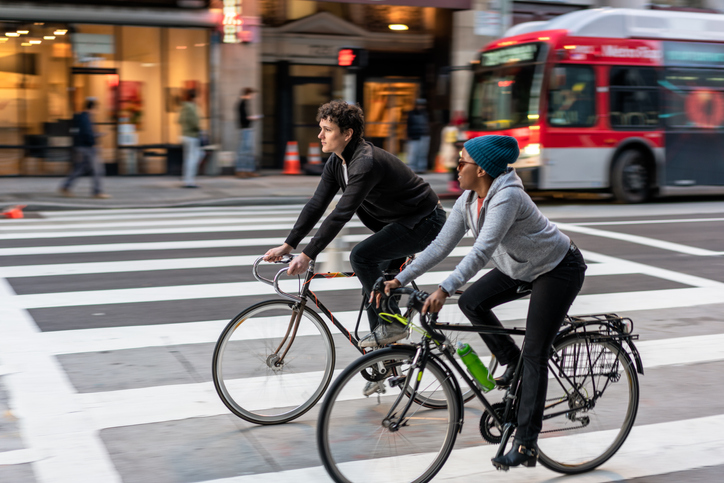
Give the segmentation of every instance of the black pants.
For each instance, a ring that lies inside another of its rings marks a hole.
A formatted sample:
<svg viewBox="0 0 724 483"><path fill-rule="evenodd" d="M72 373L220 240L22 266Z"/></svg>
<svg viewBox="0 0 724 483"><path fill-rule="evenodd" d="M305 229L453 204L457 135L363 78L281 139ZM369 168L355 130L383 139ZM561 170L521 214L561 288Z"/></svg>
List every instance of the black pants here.
<svg viewBox="0 0 724 483"><path fill-rule="evenodd" d="M541 429L548 379L548 360L552 342L583 283L586 266L579 250L572 245L566 256L554 269L540 276L532 282L532 292L527 316L525 342L523 352L523 372L516 435L516 439L527 445L535 444ZM494 268L464 292L459 301L462 312L476 325L504 327L490 309L501 304L523 297L517 290L524 283L513 279ZM516 362L521 351L509 335L480 335L490 350L503 365Z"/></svg>
<svg viewBox="0 0 724 483"><path fill-rule="evenodd" d="M387 269L398 269L405 262L405 258L423 250L436 238L446 220L446 214L442 206L438 205L432 212L411 229L397 223L390 223L376 233L356 245L350 255L350 263L361 283L367 298L377 280ZM372 303L368 309L370 329L374 330L378 323L378 315ZM391 310L395 311L396 305L391 300Z"/></svg>

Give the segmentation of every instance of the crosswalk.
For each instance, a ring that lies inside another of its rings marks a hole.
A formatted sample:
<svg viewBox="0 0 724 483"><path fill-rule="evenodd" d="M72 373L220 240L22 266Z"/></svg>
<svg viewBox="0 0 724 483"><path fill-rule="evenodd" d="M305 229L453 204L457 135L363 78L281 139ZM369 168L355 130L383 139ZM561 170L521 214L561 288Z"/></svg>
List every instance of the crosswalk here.
<svg viewBox="0 0 724 483"><path fill-rule="evenodd" d="M0 409L4 403L6 425L0 425L0 474L29 464L38 483L134 481L133 463L108 449L121 443L108 439L127 428L147 425L149 433L159 425L228 415L210 380L210 350L227 321L248 304L273 296L274 290L250 277L250 265L267 249L282 243L301 207L247 207L58 212L42 213L42 218L1 221L0 237ZM584 288L570 312L576 314L676 310L724 303L724 283L591 251L582 247L588 266L587 283L613 276L643 281L633 290ZM606 465L606 470L629 478L684 470L724 462L721 449L712 457L705 448L722 446L724 415L719 413L697 418L670 418L638 424L620 454ZM714 334L670 337L662 333L640 340L639 346L647 373L671 367L724 362L724 331ZM544 481L556 476L543 468L523 474L498 474L478 461L486 460L493 447L476 445L457 449L436 481L463 481L482 474L491 481ZM176 481L243 483L250 481L328 481L312 447L303 462L270 471L199 473L207 476L180 478ZM349 329L356 323L360 288L356 278L315 281L315 291ZM561 222L563 231L642 245L698 257L719 257L723 252L608 231L605 225ZM468 249L459 246L444 263L418 280L419 285L434 286L448 274ZM528 302L520 299L495 311L503 322L524 319ZM672 458L670 453L649 455L651 437L691 456ZM355 218L343 238L348 248L369 233ZM683 443L672 437L699 427L709 436ZM584 481L611 481L612 475L588 475ZM283 287L294 291L296 280L286 280ZM144 481L166 481L162 473ZM328 255L323 253L317 262L324 264ZM195 435L186 435L191 445Z"/></svg>

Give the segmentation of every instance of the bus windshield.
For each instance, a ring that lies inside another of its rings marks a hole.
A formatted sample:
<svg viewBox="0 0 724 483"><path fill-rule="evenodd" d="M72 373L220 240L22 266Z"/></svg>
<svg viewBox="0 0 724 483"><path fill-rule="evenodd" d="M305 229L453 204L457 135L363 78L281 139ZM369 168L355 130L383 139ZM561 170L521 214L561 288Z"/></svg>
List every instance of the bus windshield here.
<svg viewBox="0 0 724 483"><path fill-rule="evenodd" d="M523 44L482 53L479 69L475 73L471 94L469 110L469 129L476 131L490 131L528 126L536 123L539 117L540 99L546 49L545 44Z"/></svg>

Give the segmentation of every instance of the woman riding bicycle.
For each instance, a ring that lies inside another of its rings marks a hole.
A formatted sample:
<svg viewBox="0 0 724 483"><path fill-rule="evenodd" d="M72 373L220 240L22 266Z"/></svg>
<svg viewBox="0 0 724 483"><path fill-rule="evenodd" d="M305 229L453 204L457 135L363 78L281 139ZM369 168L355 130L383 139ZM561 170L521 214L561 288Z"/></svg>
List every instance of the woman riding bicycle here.
<svg viewBox="0 0 724 483"><path fill-rule="evenodd" d="M503 327L491 309L501 304L523 297L532 288L526 325L520 406L514 443L510 452L492 461L503 466L535 466L537 454L536 444L542 425L548 374L547 364L552 342L583 283L586 266L582 256L572 241L544 216L524 190L522 182L513 168L506 166L515 161L519 154L518 142L510 136L488 135L466 141L457 169L461 188L465 190L456 202L440 234L417 258L414 262L391 281L385 283L385 293L404 285L426 272L446 258L469 229L475 235L475 243L453 272L425 302L422 313L439 311L449 296L466 283L490 261L494 268L466 290L459 300L460 308L473 324ZM506 366L505 374L495 380L498 385L505 386L511 383L521 351L509 335L480 335L501 364Z"/></svg>

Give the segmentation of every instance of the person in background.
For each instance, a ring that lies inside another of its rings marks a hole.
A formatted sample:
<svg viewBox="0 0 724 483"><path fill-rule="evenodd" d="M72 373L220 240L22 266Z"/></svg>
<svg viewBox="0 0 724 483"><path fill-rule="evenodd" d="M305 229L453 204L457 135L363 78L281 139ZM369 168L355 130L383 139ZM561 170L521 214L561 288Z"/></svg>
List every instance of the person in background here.
<svg viewBox="0 0 724 483"><path fill-rule="evenodd" d="M370 294L376 281L386 269L398 269L407 257L422 250L435 238L445 222L446 214L430 185L414 173L400 159L364 140L364 117L361 107L337 99L321 106L316 116L320 127L319 137L323 152L330 154L313 197L308 201L284 244L266 251L264 261L277 261L292 252L322 217L337 193L342 189L342 196L300 255L289 263L288 275L299 275L307 270L310 262L333 240L354 214L374 233L354 247L350 255L350 263L361 283L366 294ZM371 333L360 342L362 348L388 344L407 336L407 326L393 322L389 323L379 318L376 309L371 306L368 311Z"/></svg>
<svg viewBox="0 0 724 483"><path fill-rule="evenodd" d="M250 115L252 106L251 104L256 92L253 88L247 87L242 90L242 94L238 103L238 126L240 130L240 134L236 167L236 177L241 178L248 178L260 176L256 173L255 153L255 130L253 126L253 121L263 117L260 115Z"/></svg>
<svg viewBox="0 0 724 483"><path fill-rule="evenodd" d="M451 176L448 187L449 193L460 193L461 191L457 177L457 168L460 151L456 145L458 141L459 130L454 120L452 120L441 130L441 144L439 152L444 167L450 170Z"/></svg>
<svg viewBox="0 0 724 483"><path fill-rule="evenodd" d="M180 113L178 121L181 126L182 132L181 136L183 147L183 188L199 188L195 183L195 178L202 155L200 147L200 118L197 106L195 102L196 92L194 89L189 89L187 93L187 101L183 103Z"/></svg>
<svg viewBox="0 0 724 483"><path fill-rule="evenodd" d="M73 161L73 169L71 173L61 186L60 191L65 196L72 197L71 187L76 180L86 172L90 172L92 176L92 196L101 199L106 199L111 197L102 191L102 179L105 173L105 166L98 154L96 143L100 133L95 132L93 126L93 117L97 101L93 98L87 98L85 104L85 110L73 116L71 132L73 139L72 157Z"/></svg>
<svg viewBox="0 0 724 483"><path fill-rule="evenodd" d="M427 171L428 163L428 155L430 140L429 118L426 109L426 103L425 99L417 99L413 110L408 112L407 123L407 150L408 164L414 172L420 174Z"/></svg>

